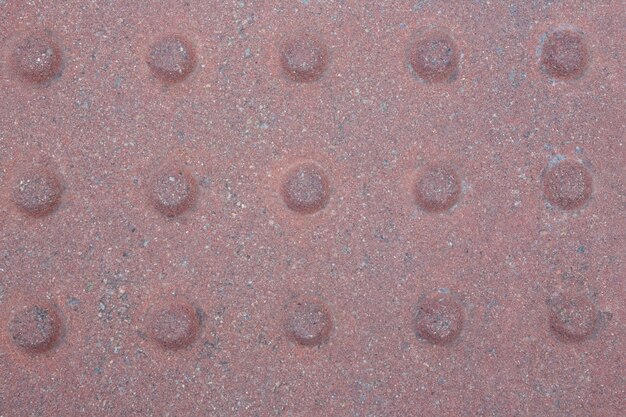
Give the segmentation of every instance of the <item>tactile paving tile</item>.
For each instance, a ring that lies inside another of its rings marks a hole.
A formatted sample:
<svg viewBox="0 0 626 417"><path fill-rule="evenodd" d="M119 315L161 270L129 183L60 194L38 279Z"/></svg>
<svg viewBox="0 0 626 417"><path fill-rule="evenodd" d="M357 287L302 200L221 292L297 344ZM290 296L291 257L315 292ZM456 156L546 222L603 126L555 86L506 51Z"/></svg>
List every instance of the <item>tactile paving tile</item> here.
<svg viewBox="0 0 626 417"><path fill-rule="evenodd" d="M626 5L623 0L411 0L175 1L121 0L0 0L0 416L623 416L626 405L624 352L626 219L626 69Z"/></svg>

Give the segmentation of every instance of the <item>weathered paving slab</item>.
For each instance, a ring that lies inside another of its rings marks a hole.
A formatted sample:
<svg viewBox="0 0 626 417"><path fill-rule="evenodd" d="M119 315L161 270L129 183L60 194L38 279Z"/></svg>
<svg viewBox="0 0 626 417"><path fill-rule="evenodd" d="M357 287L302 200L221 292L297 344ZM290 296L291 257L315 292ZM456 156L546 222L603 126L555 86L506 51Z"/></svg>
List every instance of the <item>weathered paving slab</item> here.
<svg viewBox="0 0 626 417"><path fill-rule="evenodd" d="M0 416L622 416L626 407L625 376L626 128L626 6L623 1L352 0L226 1L0 0Z"/></svg>

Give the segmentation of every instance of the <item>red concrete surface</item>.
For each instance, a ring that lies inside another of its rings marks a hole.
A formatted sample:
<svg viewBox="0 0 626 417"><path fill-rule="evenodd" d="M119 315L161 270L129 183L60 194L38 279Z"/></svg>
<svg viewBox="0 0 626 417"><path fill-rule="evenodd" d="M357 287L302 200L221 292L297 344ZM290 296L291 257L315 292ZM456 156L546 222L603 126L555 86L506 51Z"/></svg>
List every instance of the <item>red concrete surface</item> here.
<svg viewBox="0 0 626 417"><path fill-rule="evenodd" d="M0 416L624 416L625 378L626 120L626 6L623 1L364 0L224 1L0 0Z"/></svg>

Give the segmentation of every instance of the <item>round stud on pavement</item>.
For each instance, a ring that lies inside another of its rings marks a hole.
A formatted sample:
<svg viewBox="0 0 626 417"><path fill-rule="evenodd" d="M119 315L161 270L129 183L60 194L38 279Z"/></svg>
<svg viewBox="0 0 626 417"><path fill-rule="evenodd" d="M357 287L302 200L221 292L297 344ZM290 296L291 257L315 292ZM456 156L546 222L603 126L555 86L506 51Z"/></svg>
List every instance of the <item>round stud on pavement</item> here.
<svg viewBox="0 0 626 417"><path fill-rule="evenodd" d="M455 299L452 295L443 293L438 293L419 302L415 309L414 329L418 338L429 342L436 345L444 345L449 343L458 338L463 326L464 318L463 309L459 301Z"/></svg>
<svg viewBox="0 0 626 417"><path fill-rule="evenodd" d="M447 34L440 31L431 31L416 37L411 41L408 51L408 60L411 68L417 77L426 82L441 82L450 80L458 68L459 60L459 53L456 45L453 39Z"/></svg>
<svg viewBox="0 0 626 417"><path fill-rule="evenodd" d="M292 80L298 82L312 82L320 79L328 67L330 54L327 46L321 36L311 32L303 32L291 35L282 43L280 54L280 60L281 66L286 75Z"/></svg>
<svg viewBox="0 0 626 417"><path fill-rule="evenodd" d="M544 193L547 200L551 205L558 207L564 210L572 210L580 208L585 205L590 198L592 193L592 178L588 170L581 163L567 161L563 161L548 170L544 177Z"/></svg>
<svg viewBox="0 0 626 417"><path fill-rule="evenodd" d="M178 216L190 208L195 201L197 184L192 175L183 168L170 167L166 167L155 174L151 181L150 190L151 199L156 209L164 215L170 217Z"/></svg>
<svg viewBox="0 0 626 417"><path fill-rule="evenodd" d="M413 190L415 200L419 207L428 212L437 213L449 210L459 201L461 193L461 181L457 172L453 167L443 164L433 164L425 167L418 173Z"/></svg>
<svg viewBox="0 0 626 417"><path fill-rule="evenodd" d="M50 35L41 32L30 34L19 40L14 47L11 58L11 62L14 72L22 79L29 82L37 84L43 84L51 80L60 74L62 66L62 52L60 46L54 41Z"/></svg>
<svg viewBox="0 0 626 417"><path fill-rule="evenodd" d="M196 64L196 56L194 48L190 41L179 35L167 35L154 42L150 47L147 59L148 65L155 77L166 83L174 83L179 82L188 77L193 70Z"/></svg>
<svg viewBox="0 0 626 417"><path fill-rule="evenodd" d="M589 298L582 295L558 294L548 301L550 327L556 336L563 341L577 342L589 338L594 332L598 318L598 311Z"/></svg>
<svg viewBox="0 0 626 417"><path fill-rule="evenodd" d="M50 350L58 343L60 338L62 325L59 313L56 308L45 304L35 305L26 307L16 313L9 322L8 331L11 339L18 348L30 353L41 353Z"/></svg>
<svg viewBox="0 0 626 417"><path fill-rule="evenodd" d="M60 203L62 192L62 187L58 176L51 171L45 168L31 168L31 169L21 173L16 179L12 195L13 201L19 209L30 216L39 217L51 213Z"/></svg>
<svg viewBox="0 0 626 417"><path fill-rule="evenodd" d="M595 330L598 318L598 312L595 306L587 297L580 295L559 294L549 301L549 322L552 330L556 337L563 341L570 342L575 342L584 340L590 337Z"/></svg>
<svg viewBox="0 0 626 417"><path fill-rule="evenodd" d="M330 196L330 186L328 178L323 169L313 162L304 162L290 168L284 177L280 192L284 202L289 209L301 214L312 214L324 208L328 203Z"/></svg>
<svg viewBox="0 0 626 417"><path fill-rule="evenodd" d="M305 346L318 346L325 342L329 339L333 326L333 320L331 312L325 303L314 297L303 297L293 301L287 306L286 313L285 329L290 337L299 344Z"/></svg>
<svg viewBox="0 0 626 417"><path fill-rule="evenodd" d="M589 53L587 46L583 37L580 33L567 29L555 31L549 34L543 45L541 57L541 66L548 75L554 78L569 79L573 79L581 77L588 65Z"/></svg>
<svg viewBox="0 0 626 417"><path fill-rule="evenodd" d="M147 321L148 325L147 331L150 337L154 342L164 349L173 350L184 348L192 344L196 338L200 328L200 319L198 314L194 307L186 301L182 300L173 300L155 305L149 312Z"/></svg>

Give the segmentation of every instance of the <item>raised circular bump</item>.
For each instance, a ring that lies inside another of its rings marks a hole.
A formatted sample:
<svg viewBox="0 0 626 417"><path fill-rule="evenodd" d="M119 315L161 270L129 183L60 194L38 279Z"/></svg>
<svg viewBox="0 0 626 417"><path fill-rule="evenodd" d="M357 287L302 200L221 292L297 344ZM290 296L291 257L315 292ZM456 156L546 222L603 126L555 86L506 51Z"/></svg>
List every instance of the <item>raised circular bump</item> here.
<svg viewBox="0 0 626 417"><path fill-rule="evenodd" d="M332 331L333 325L333 320L332 315L327 305L320 300L314 297L302 297L291 302L288 306L286 312L286 316L285 327L288 334L295 342L304 346L316 346L320 345L328 340Z"/></svg>
<svg viewBox="0 0 626 417"><path fill-rule="evenodd" d="M281 193L284 202L289 209L301 214L312 214L324 208L328 203L330 196L330 186L328 178L323 169L313 162L304 162L290 168L282 180Z"/></svg>
<svg viewBox="0 0 626 417"><path fill-rule="evenodd" d="M280 57L281 67L290 79L297 82L312 82L320 79L324 73L328 66L330 53L323 39L317 34L310 32L302 32L290 35L283 43L281 48Z"/></svg>
<svg viewBox="0 0 626 417"><path fill-rule="evenodd" d="M566 29L555 31L548 35L542 47L541 64L546 73L555 78L569 79L578 78L582 76L588 64L589 54L585 40L581 34L572 30Z"/></svg>
<svg viewBox="0 0 626 417"><path fill-rule="evenodd" d="M164 349L175 350L187 347L192 344L196 338L200 328L200 319L198 314L194 307L186 301L182 300L172 300L155 305L148 313L148 326L147 330L150 337L154 342Z"/></svg>
<svg viewBox="0 0 626 417"><path fill-rule="evenodd" d="M152 44L149 51L147 59L148 65L155 77L164 82L171 83L179 82L188 77L193 70L196 64L196 54L192 43L182 36L173 34L164 36Z"/></svg>
<svg viewBox="0 0 626 417"><path fill-rule="evenodd" d="M563 341L569 341L573 342L585 340L591 336L595 330L598 318L598 312L595 306L587 297L580 295L574 295L560 294L549 300L549 321L551 329L557 337Z"/></svg>
<svg viewBox="0 0 626 417"><path fill-rule="evenodd" d="M544 177L544 195L549 203L564 210L572 210L580 208L590 199L592 192L592 178L588 170L581 164L577 162L563 161L548 170Z"/></svg>
<svg viewBox="0 0 626 417"><path fill-rule="evenodd" d="M418 173L413 190L415 200L419 207L428 212L437 213L449 210L459 201L461 193L461 180L455 168L445 164L432 164L425 167Z"/></svg>
<svg viewBox="0 0 626 417"><path fill-rule="evenodd" d="M8 330L11 339L16 346L25 351L32 353L41 353L50 350L58 343L61 333L61 321L60 316L55 307L43 304L38 304L26 307L16 313L10 320Z"/></svg>
<svg viewBox="0 0 626 417"><path fill-rule="evenodd" d="M409 63L411 68L420 79L427 82L440 82L450 80L458 68L459 60L459 53L456 44L450 35L440 31L434 30L415 38L409 45L408 56Z"/></svg>
<svg viewBox="0 0 626 417"><path fill-rule="evenodd" d="M52 212L60 203L62 191L62 187L58 176L51 171L45 168L32 168L23 172L17 177L12 196L14 202L20 210L29 215L36 217L43 216Z"/></svg>
<svg viewBox="0 0 626 417"><path fill-rule="evenodd" d="M14 47L11 57L11 62L14 70L23 80L39 84L46 83L60 74L62 65L62 52L58 43L47 34L43 33L32 33L19 40Z"/></svg>
<svg viewBox="0 0 626 417"><path fill-rule="evenodd" d="M452 295L443 293L438 293L419 302L415 310L414 327L417 337L436 345L444 345L450 343L458 337L462 329L464 320L463 309L459 301L455 299Z"/></svg>
<svg viewBox="0 0 626 417"><path fill-rule="evenodd" d="M195 201L197 184L193 176L185 168L170 167L166 167L155 174L151 181L151 189L150 187L151 198L156 209L164 215L170 217L178 216L190 208Z"/></svg>

